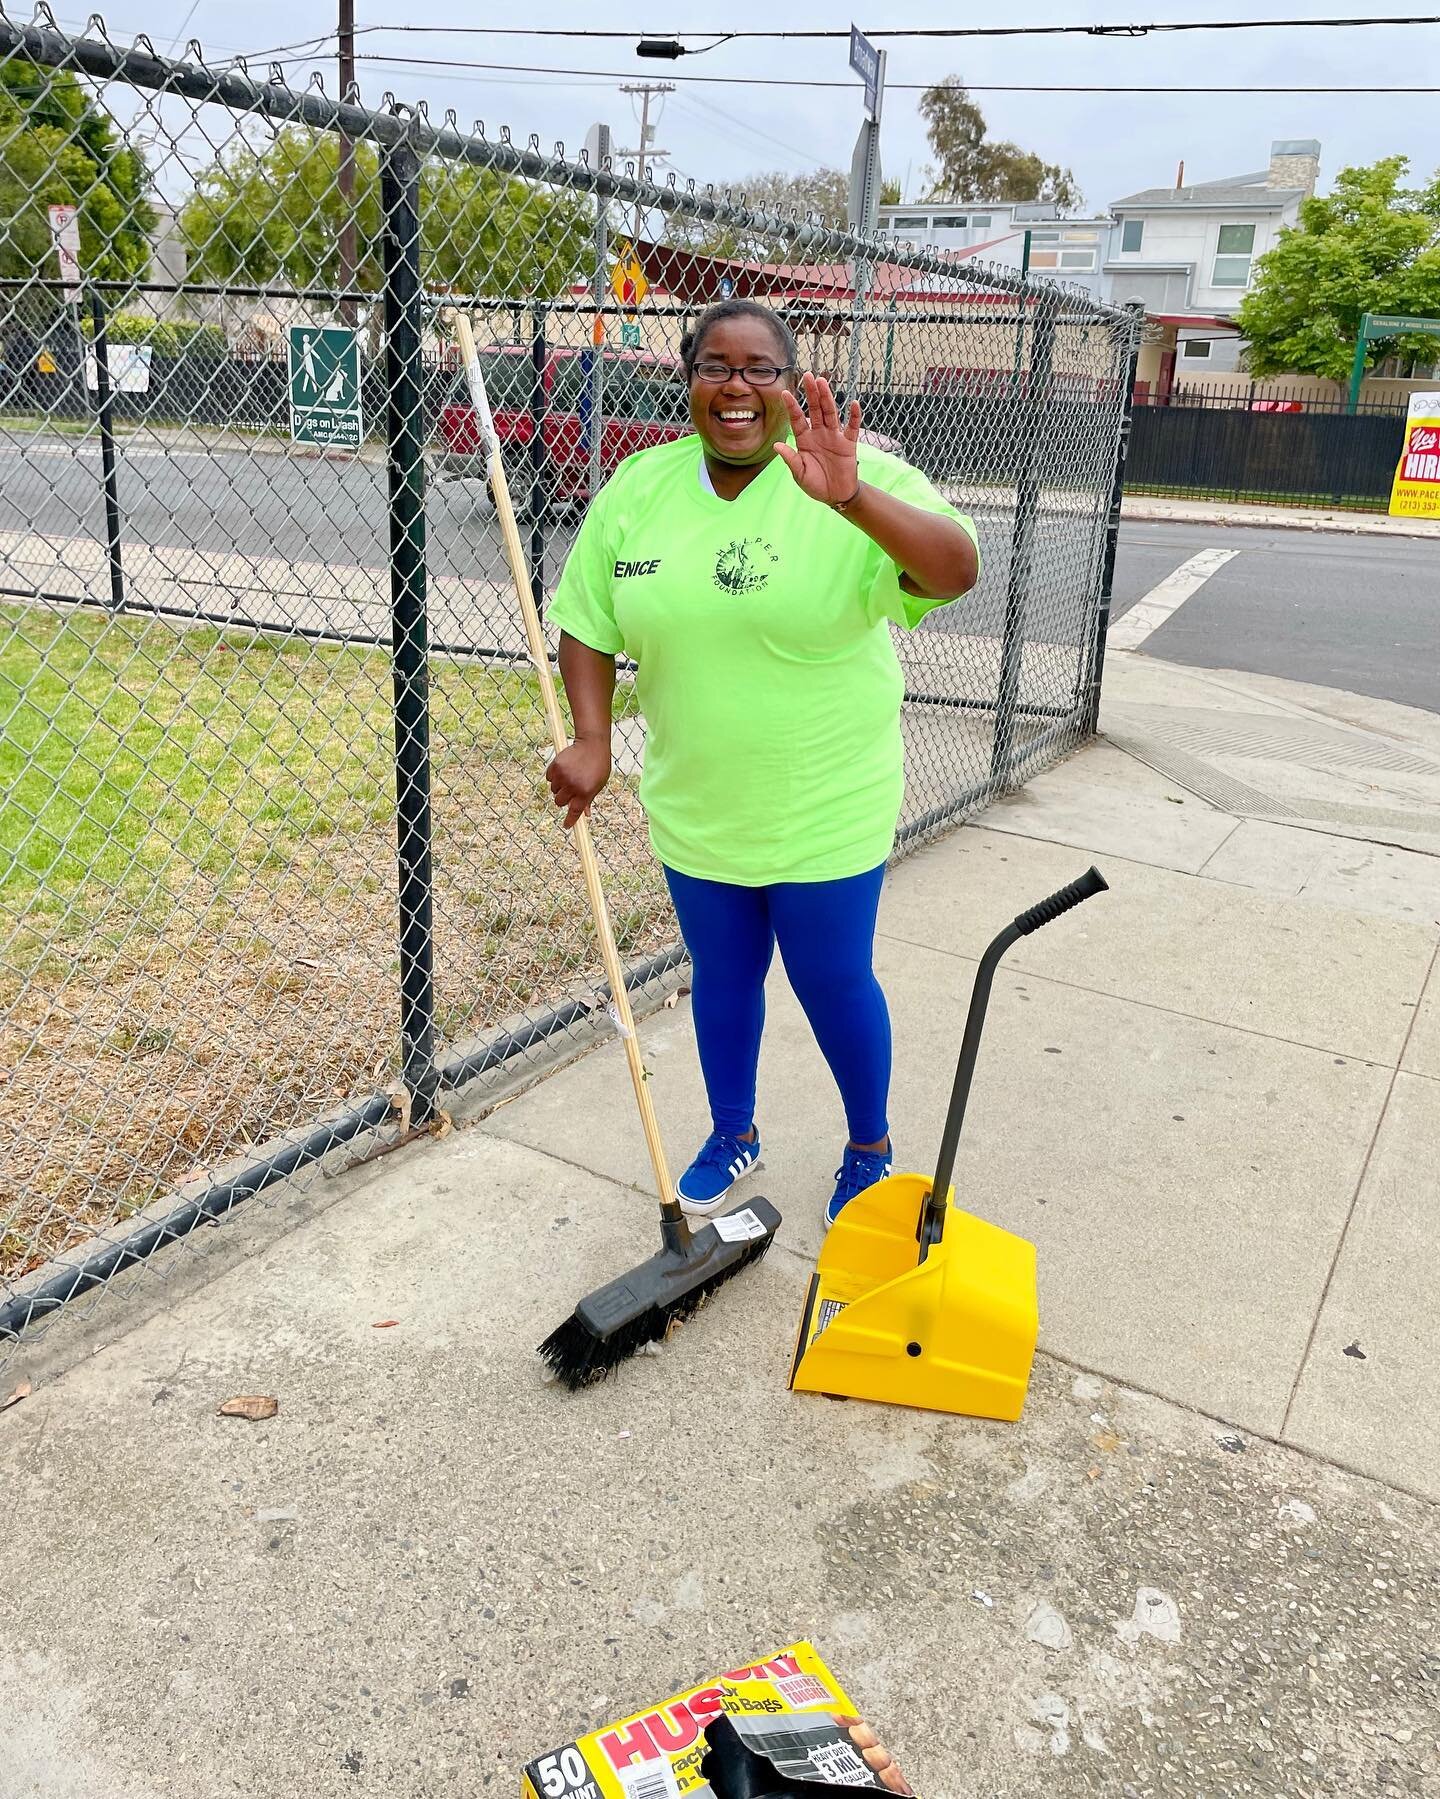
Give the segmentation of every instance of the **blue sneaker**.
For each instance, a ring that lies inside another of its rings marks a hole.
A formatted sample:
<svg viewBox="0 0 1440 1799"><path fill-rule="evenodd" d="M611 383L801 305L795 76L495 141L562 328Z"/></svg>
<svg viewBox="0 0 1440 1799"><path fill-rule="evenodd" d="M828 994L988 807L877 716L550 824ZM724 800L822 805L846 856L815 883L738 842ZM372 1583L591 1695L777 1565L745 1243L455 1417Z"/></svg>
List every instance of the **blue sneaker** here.
<svg viewBox="0 0 1440 1799"><path fill-rule="evenodd" d="M835 1223L846 1204L858 1194L893 1173L893 1145L882 1152L863 1151L847 1145L843 1153L842 1165L835 1175L836 1185L825 1211L825 1226L827 1230Z"/></svg>
<svg viewBox="0 0 1440 1799"><path fill-rule="evenodd" d="M753 1140L746 1141L737 1136L713 1132L677 1183L676 1190L682 1210L690 1217L710 1217L721 1211L725 1200L736 1183L754 1168L759 1159L760 1143L758 1132Z"/></svg>

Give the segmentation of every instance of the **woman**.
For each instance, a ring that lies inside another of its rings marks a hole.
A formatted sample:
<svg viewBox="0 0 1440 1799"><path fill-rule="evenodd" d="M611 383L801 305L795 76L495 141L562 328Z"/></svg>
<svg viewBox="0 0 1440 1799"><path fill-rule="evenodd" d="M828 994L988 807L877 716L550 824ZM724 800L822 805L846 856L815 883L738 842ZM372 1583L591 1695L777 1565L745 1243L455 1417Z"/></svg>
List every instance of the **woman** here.
<svg viewBox="0 0 1440 1799"><path fill-rule="evenodd" d="M827 383L804 376L808 419L796 396L794 335L774 311L735 299L710 308L681 345L695 435L637 453L620 466L587 512L548 613L561 630L559 662L576 738L549 766L548 782L569 829L609 780L616 654L633 657L648 737L640 794L691 960L693 1017L714 1130L676 1185L687 1214L713 1216L761 1154L754 1108L766 975L775 946L841 1093L849 1133L825 1215L827 1228L850 1198L891 1171L887 1107L891 1057L889 1014L871 964L878 899L902 799L901 674L886 620L914 628L926 613L970 590L979 572L974 528L911 466L859 442L860 408L853 402L843 423Z"/></svg>

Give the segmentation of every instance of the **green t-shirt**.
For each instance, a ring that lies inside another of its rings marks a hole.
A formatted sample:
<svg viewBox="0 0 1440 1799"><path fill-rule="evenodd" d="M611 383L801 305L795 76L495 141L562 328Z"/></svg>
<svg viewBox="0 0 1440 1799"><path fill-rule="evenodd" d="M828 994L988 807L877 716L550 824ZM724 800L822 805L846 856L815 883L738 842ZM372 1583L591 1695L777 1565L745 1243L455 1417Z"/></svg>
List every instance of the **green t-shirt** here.
<svg viewBox="0 0 1440 1799"><path fill-rule="evenodd" d="M886 621L912 628L939 603L903 593L898 566L857 526L804 494L778 456L731 502L701 485L701 441L693 435L636 454L622 463L588 510L547 613L550 622L592 649L633 658L647 732L640 794L658 859L682 874L747 886L846 878L879 866L891 849L904 788L900 717L904 681ZM948 505L919 470L861 443L858 462L862 480L915 505L957 519L974 539L974 525Z"/></svg>

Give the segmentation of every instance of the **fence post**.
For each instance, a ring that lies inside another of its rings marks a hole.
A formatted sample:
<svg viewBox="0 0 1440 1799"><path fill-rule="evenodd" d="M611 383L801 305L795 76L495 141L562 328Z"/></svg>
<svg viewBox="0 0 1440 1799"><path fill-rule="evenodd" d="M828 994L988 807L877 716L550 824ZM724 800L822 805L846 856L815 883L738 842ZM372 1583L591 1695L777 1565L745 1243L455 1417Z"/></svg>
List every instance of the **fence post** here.
<svg viewBox="0 0 1440 1799"><path fill-rule="evenodd" d="M1023 413L1025 435L1017 471L1015 509L1002 638L990 772L992 785L1003 786L1007 780L1012 759L1016 710L1020 691L1027 606L1030 594L1033 541L1039 503L1040 481L1038 472L1042 431L1049 402L1056 326L1054 297L1048 290L1027 296L1023 291L1016 296L1022 315L1028 297L1035 308L1028 379Z"/></svg>
<svg viewBox="0 0 1440 1799"><path fill-rule="evenodd" d="M112 610L119 611L124 607L124 595L117 471L113 424L113 396L108 367L108 345L104 304L97 288L91 284L89 291L97 380L97 410L99 419L103 494ZM84 377L84 346L82 338L82 382Z"/></svg>
<svg viewBox="0 0 1440 1799"><path fill-rule="evenodd" d="M1113 588L1126 466L1132 429L1135 380L1138 366L1143 308L1134 302L1125 308L1130 317L1129 343L1124 358L1122 409L1111 489L1091 662L1091 674L1084 715L1084 726L1087 734L1093 734L1098 728L1101 687Z"/></svg>
<svg viewBox="0 0 1440 1799"><path fill-rule="evenodd" d="M541 301L534 304L531 348L532 374L530 414L533 426L530 448L531 481L529 503L531 588L537 612L543 613L545 545L545 532L549 498L546 479L547 449L545 430L548 402L545 379L548 356L545 303Z"/></svg>
<svg viewBox="0 0 1440 1799"><path fill-rule="evenodd" d="M402 1080L411 1097L411 1123L422 1126L433 1119L436 1088L429 687L421 366L421 291L419 257L419 159L409 142L386 148L381 163L388 472L397 822Z"/></svg>
<svg viewBox="0 0 1440 1799"><path fill-rule="evenodd" d="M592 294L595 311L592 335L592 361L588 386L589 398L589 500L593 501L603 484L603 426L606 341L602 308L604 302L609 256L608 210L605 202L597 193L594 249L595 269L592 285Z"/></svg>

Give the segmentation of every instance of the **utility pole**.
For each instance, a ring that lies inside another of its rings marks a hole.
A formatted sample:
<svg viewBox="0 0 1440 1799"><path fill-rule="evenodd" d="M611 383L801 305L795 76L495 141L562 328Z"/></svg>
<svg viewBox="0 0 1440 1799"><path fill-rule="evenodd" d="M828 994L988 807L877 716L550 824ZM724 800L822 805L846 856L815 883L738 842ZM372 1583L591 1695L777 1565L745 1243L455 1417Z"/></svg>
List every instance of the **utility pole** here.
<svg viewBox="0 0 1440 1799"><path fill-rule="evenodd" d="M646 160L654 161L669 156L669 151L651 148L650 141L654 133L649 121L650 97L667 95L675 91L674 84L656 83L622 85L620 91L628 96L641 95L642 107L639 148L634 150L621 149L618 153L619 157L636 159L638 178L642 183L646 179ZM641 223L641 204L637 201L634 213L632 233L632 244L639 239Z"/></svg>
<svg viewBox="0 0 1440 1799"><path fill-rule="evenodd" d="M338 188L342 212L339 237L338 282L342 295L348 295L354 286L356 277L355 174L354 146L349 137L342 133L339 137ZM338 74L340 97L342 103L355 79L354 46L354 0L339 0L338 43ZM340 300L339 311L343 323L353 328L356 322L356 306L352 299L345 297Z"/></svg>

